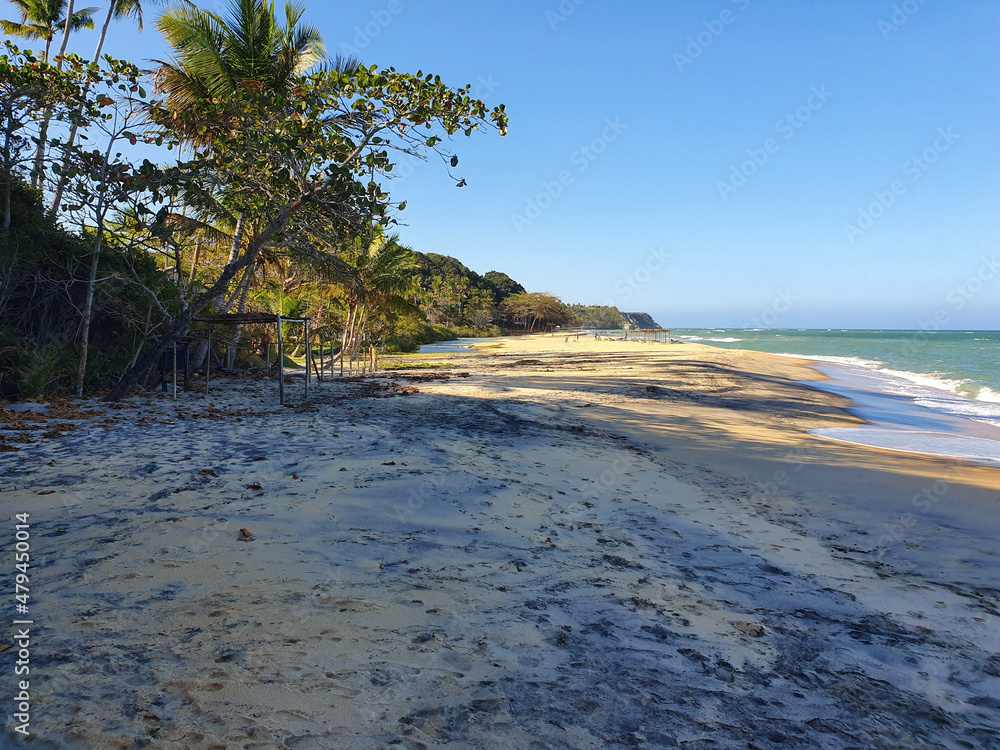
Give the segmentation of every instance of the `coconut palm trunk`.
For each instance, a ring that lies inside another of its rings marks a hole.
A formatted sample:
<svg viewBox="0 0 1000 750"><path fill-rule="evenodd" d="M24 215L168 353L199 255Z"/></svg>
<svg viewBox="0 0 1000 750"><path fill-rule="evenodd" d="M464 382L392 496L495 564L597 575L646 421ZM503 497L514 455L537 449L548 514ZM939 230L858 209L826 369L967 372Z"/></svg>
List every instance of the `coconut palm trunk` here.
<svg viewBox="0 0 1000 750"><path fill-rule="evenodd" d="M364 362L360 355L361 343L363 336L367 310L366 306L361 306L359 313L356 320L353 333L352 350L352 361L357 361L360 375L364 373Z"/></svg>
<svg viewBox="0 0 1000 750"><path fill-rule="evenodd" d="M120 4L120 0L109 0L109 5L93 60L95 64L99 62L111 20L116 14L116 10ZM50 215L55 216L60 208L64 192L68 181L66 177L61 175L58 181L50 210ZM64 168L69 160L69 152L75 144L79 128L78 124L74 123L67 138L66 155L64 162ZM85 93L90 91L88 83ZM62 169L65 175L66 169Z"/></svg>
<svg viewBox="0 0 1000 750"><path fill-rule="evenodd" d="M247 282L252 267L248 266L239 282L227 299L223 296L219 297L215 306L216 314L228 314L241 297L241 292ZM246 220L246 212L240 212L238 216L232 239L230 251L227 264L231 263L238 256L245 232ZM231 341L227 347L227 358L228 366L233 367L229 353L233 346Z"/></svg>
<svg viewBox="0 0 1000 750"><path fill-rule="evenodd" d="M238 296L237 313L241 314L245 312L249 294L249 290L253 279L253 267L247 269L242 282L238 290ZM230 370L235 366L236 353L243 325L240 323L235 326L234 334L227 344L227 365Z"/></svg>
<svg viewBox="0 0 1000 750"><path fill-rule="evenodd" d="M81 28L93 28L92 13L95 9L89 7L74 14L71 4L68 14L62 16L67 0L9 0L11 4L20 12L21 21L0 20L0 26L6 34L27 39L41 39L45 41L42 62L47 65L49 61L51 46L58 29L62 27L64 32L60 55L65 52L67 36L71 31ZM50 106L43 110L41 133L33 161L31 176L31 185L36 188L43 177L44 155L48 125L53 111ZM59 64L61 70L61 58Z"/></svg>
<svg viewBox="0 0 1000 750"><path fill-rule="evenodd" d="M40 127L36 152L32 173L32 187L38 188L44 183L44 166L47 143L47 132L53 111L51 107L47 107L44 111ZM62 58L65 53L73 24L73 16L75 0L68 0L62 40L57 58L57 69L62 70Z"/></svg>
<svg viewBox="0 0 1000 750"><path fill-rule="evenodd" d="M344 373L344 362L349 356L352 339L353 324L358 308L355 303L350 303L349 307L347 320L342 334L342 338L340 356L340 373L342 377Z"/></svg>

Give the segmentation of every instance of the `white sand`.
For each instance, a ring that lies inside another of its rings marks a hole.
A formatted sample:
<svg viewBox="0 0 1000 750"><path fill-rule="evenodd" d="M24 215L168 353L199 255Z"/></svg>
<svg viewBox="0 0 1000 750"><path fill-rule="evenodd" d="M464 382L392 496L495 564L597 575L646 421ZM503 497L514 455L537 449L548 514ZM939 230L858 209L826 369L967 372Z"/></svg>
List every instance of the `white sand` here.
<svg viewBox="0 0 1000 750"><path fill-rule="evenodd" d="M851 425L838 400L789 380L811 376L791 361L712 349L537 339L457 360L472 376L413 383L422 392L385 398L352 397L354 382L321 384L312 407L277 409L273 384L242 382L212 396L213 413L200 393L173 402L157 394L130 399L122 409L86 405L99 413L78 430L0 454L0 491L5 515L32 513L33 723L38 746L193 748L663 748L1000 748L1000 622L996 581L997 472L829 443L808 436L807 427ZM883 525L938 476L948 483L945 499L883 544ZM288 390L300 403L301 383Z"/></svg>

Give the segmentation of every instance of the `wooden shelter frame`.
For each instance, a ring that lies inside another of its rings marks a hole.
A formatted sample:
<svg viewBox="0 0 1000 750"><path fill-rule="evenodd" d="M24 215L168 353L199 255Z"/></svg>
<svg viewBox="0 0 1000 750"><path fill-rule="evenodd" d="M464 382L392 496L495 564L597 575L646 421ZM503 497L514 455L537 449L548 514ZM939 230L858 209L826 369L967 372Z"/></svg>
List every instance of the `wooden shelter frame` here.
<svg viewBox="0 0 1000 750"><path fill-rule="evenodd" d="M206 398L209 393L211 365L211 338L213 325L248 325L275 324L276 334L278 369L279 403L283 406L285 402L284 383L284 358L281 329L282 323L300 323L304 325L304 332L306 356L305 363L305 398L308 399L311 376L311 345L309 333L310 318L288 318L272 313L250 312L237 314L204 315L193 318L193 322L203 323L208 325L208 355L206 359Z"/></svg>

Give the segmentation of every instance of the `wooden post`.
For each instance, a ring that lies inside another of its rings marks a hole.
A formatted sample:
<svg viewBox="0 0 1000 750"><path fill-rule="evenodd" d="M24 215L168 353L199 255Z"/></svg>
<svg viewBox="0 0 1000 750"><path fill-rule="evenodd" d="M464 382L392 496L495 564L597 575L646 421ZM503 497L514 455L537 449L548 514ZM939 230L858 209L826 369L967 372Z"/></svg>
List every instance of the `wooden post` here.
<svg viewBox="0 0 1000 750"><path fill-rule="evenodd" d="M212 355L211 338L212 324L208 323L208 342L206 360L206 398L209 397L211 361Z"/></svg>
<svg viewBox="0 0 1000 750"><path fill-rule="evenodd" d="M279 313L276 318L277 340L278 377L279 383L279 401L280 405L284 406L283 360L282 336L281 331L281 317Z"/></svg>
<svg viewBox="0 0 1000 750"><path fill-rule="evenodd" d="M308 394L311 377L311 351L309 331L309 324L308 319L304 319L304 334L306 346L305 365L306 370L305 377L305 399L308 400Z"/></svg>

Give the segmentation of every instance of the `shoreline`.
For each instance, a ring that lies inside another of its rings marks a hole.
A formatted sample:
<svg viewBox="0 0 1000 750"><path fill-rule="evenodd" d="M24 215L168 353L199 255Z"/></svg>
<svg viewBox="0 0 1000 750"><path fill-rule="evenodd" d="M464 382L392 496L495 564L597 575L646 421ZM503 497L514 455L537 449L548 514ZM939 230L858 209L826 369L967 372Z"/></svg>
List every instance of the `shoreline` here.
<svg viewBox="0 0 1000 750"><path fill-rule="evenodd" d="M21 451L0 453L0 480L8 508L31 511L35 549L32 607L38 607L37 738L63 746L148 747L430 747L434 746L667 747L709 741L722 748L891 747L962 742L984 748L1000 740L1000 717L991 697L1000 693L1000 593L997 589L1000 470L847 445L809 435L809 428L860 425L847 400L810 385L823 377L801 362L740 350L520 337L479 353L446 357L452 367L314 384L309 405L292 385L290 408L278 409L272 382L229 381L207 400L199 392L177 402L149 393L117 406L85 404L95 415L56 439L25 429L38 443L9 443ZM73 425L66 406L53 421Z"/></svg>
<svg viewBox="0 0 1000 750"><path fill-rule="evenodd" d="M851 411L867 422L855 433L834 428L815 432L826 438L864 446L933 457L949 458L976 465L1000 467L1000 425L961 412L977 402L954 395L942 388L937 396L941 408L930 407L920 396L909 393L895 393L886 384L885 379L870 375L868 370L862 367L831 363L815 360L816 369L829 377L830 381L822 388L849 398L854 404Z"/></svg>
<svg viewBox="0 0 1000 750"><path fill-rule="evenodd" d="M694 337L698 340L674 341L675 344L783 358L799 364L818 377L802 377L802 382L826 383L816 388L840 396L850 403L844 410L859 420L855 427L816 428L809 433L840 443L920 457L956 460L972 466L1000 468L1000 422L969 410L993 402L962 396L942 386L924 385L922 393L900 388L892 382L893 377L905 383L899 375L916 376L920 373L899 373L869 366L877 363L852 357L797 354L715 346L700 341L731 343L742 341L733 337L717 339ZM628 343L656 344L661 342L624 340ZM553 334L537 334L544 338Z"/></svg>
<svg viewBox="0 0 1000 750"><path fill-rule="evenodd" d="M698 336L679 334L686 341L714 341L711 346L719 348L736 347L786 356L809 358L822 364L857 371L882 381L881 387L889 393L909 395L919 400L952 401L965 405L964 416L1000 426L1000 386L992 363L984 353L990 350L1000 331L943 331L795 329L771 330L727 329L728 337L711 339ZM946 408L947 404L938 402L933 408Z"/></svg>

